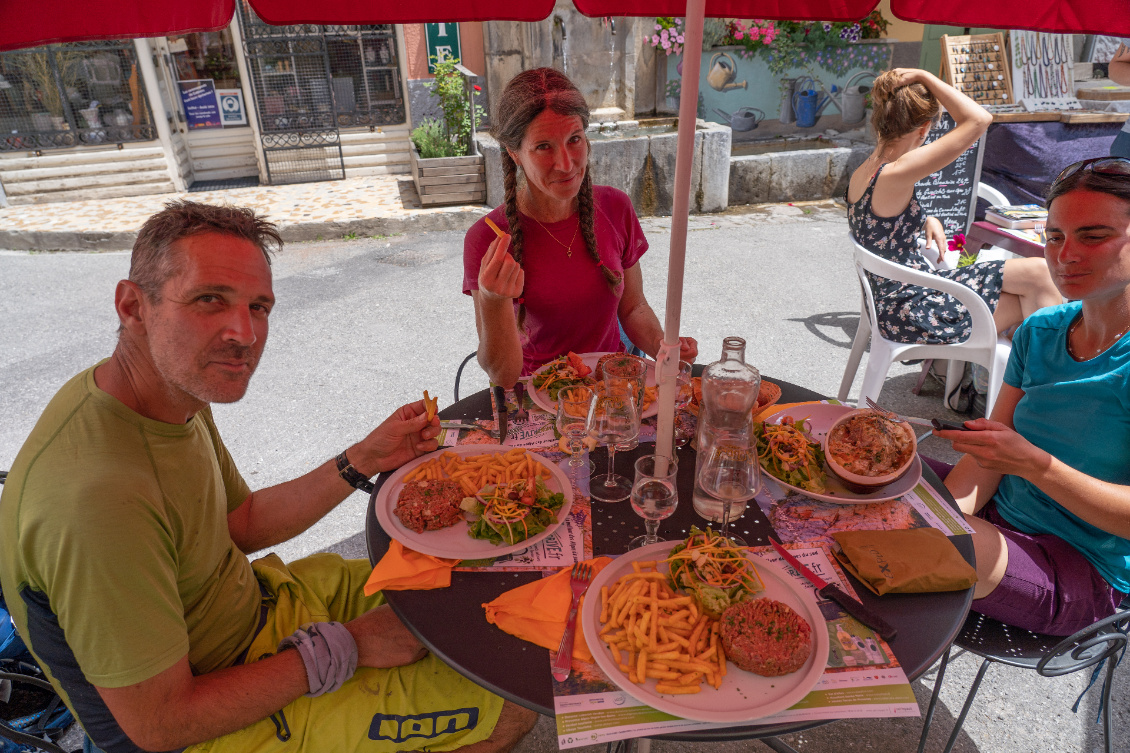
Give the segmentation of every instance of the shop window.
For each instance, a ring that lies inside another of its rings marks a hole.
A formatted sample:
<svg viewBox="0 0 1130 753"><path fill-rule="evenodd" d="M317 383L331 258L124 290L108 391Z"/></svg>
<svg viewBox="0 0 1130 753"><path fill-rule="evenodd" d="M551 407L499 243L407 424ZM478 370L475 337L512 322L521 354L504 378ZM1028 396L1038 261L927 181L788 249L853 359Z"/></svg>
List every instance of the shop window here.
<svg viewBox="0 0 1130 753"><path fill-rule="evenodd" d="M226 28L216 32L205 32L167 37L167 43L189 129L246 126L240 76L233 39L230 30Z"/></svg>
<svg viewBox="0 0 1130 753"><path fill-rule="evenodd" d="M156 139L151 111L132 43L127 41L101 41L53 45L0 53L0 151L44 149Z"/></svg>
<svg viewBox="0 0 1130 753"><path fill-rule="evenodd" d="M326 27L326 40L335 106L340 126L400 124L405 119L401 84L393 25L371 25L350 27L336 26Z"/></svg>

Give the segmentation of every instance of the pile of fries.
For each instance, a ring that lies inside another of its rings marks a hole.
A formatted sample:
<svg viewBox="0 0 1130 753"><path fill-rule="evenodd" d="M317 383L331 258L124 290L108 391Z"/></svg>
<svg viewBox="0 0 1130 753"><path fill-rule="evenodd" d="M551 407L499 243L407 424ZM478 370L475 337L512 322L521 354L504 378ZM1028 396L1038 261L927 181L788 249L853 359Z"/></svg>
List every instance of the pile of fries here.
<svg viewBox="0 0 1130 753"><path fill-rule="evenodd" d="M577 386L563 389L559 394L559 400L562 396L568 401L586 401L584 407L578 406L572 409L566 407L566 414L576 417L586 417L588 412L588 406L587 401L591 398L592 390L585 386Z"/></svg>
<svg viewBox="0 0 1130 753"><path fill-rule="evenodd" d="M621 577L610 589L606 586L601 588L601 638L608 646L619 665L633 683L643 684L650 678L657 678L656 692L666 694L691 694L700 692L704 680L717 690L726 674L726 659L721 643L717 621L701 613L693 597L677 595L668 585L666 574L656 572L656 561L632 562L633 572Z"/></svg>
<svg viewBox="0 0 1130 753"><path fill-rule="evenodd" d="M503 453L487 453L470 456L461 456L449 450L420 465L405 476L404 483L426 480L444 480L449 479L458 481L467 495L472 496L486 485L503 483L521 479L550 478L550 472L523 448L516 448Z"/></svg>

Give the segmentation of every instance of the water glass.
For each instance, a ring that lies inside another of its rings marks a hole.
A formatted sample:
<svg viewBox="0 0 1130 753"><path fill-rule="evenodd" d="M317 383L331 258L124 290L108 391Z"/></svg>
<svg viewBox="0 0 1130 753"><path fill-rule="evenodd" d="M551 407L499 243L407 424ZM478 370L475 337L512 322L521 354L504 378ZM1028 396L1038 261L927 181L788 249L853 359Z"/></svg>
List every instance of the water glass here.
<svg viewBox="0 0 1130 753"><path fill-rule="evenodd" d="M676 460L658 455L645 455L635 461L635 478L630 497L633 510L644 519L646 533L633 539L629 545L629 550L656 543L662 540L657 535L660 521L670 516L675 512L678 502L676 479L678 466Z"/></svg>
<svg viewBox="0 0 1130 753"><path fill-rule="evenodd" d="M740 503L743 512L747 502L757 494L761 487L760 470L756 452L746 443L741 444L720 442L711 444L699 450L707 453L695 479L696 491L721 504L721 515L720 532L739 546L745 546L746 542L738 536L729 534L728 528L735 503Z"/></svg>
<svg viewBox="0 0 1130 753"><path fill-rule="evenodd" d="M578 476L580 469L586 466L588 471L592 471L592 462L582 457L583 441L588 434L587 423L588 410L592 395L590 390L584 387L575 387L561 390L559 394L556 426L560 434L566 438L571 455L568 463L574 486L578 483Z"/></svg>
<svg viewBox="0 0 1130 753"><path fill-rule="evenodd" d="M630 496L632 480L615 473L615 454L618 444L634 441L639 435L640 420L632 390L624 382L601 382L594 386L587 417L588 434L598 442L607 445L609 460L607 473L590 480L590 493L593 499L606 502L622 501Z"/></svg>
<svg viewBox="0 0 1130 753"><path fill-rule="evenodd" d="M612 383L622 383L630 385L638 412L642 415L644 395L646 387L646 378L647 366L643 359L623 353L619 358L611 359L602 366L602 377L605 382ZM619 451L629 451L635 449L638 445L637 437L625 442L621 443L615 448Z"/></svg>
<svg viewBox="0 0 1130 753"><path fill-rule="evenodd" d="M675 406L676 410L674 442L675 446L680 448L685 446L693 437L693 429L690 425L690 421L684 417L680 421L679 411L683 411L691 402L693 398L692 375L692 364L680 360L676 377L676 393Z"/></svg>

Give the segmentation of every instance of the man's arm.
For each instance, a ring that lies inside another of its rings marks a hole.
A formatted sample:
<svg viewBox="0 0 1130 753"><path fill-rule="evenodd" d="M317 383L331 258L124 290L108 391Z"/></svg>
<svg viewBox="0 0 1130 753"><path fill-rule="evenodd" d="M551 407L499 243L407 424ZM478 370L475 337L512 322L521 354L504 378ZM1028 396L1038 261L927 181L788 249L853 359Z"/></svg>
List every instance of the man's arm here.
<svg viewBox="0 0 1130 753"><path fill-rule="evenodd" d="M285 650L266 659L197 676L193 676L187 657L161 673L138 684L120 688L98 688L98 692L121 728L134 743L145 750L167 751L210 740L238 730L266 718L309 691L306 671L299 651ZM387 667L408 665L426 653L421 645L395 616L386 604L346 624L357 645L359 666Z"/></svg>
<svg viewBox="0 0 1130 753"><path fill-rule="evenodd" d="M329 460L314 470L293 480L253 492L242 504L228 515L228 528L233 541L243 552L253 552L288 540L301 533L323 517L355 490L340 477L334 460ZM438 418L428 425L422 400L400 408L364 439L346 450L347 456L354 467L366 476L393 469L420 455L437 449Z"/></svg>
<svg viewBox="0 0 1130 753"><path fill-rule="evenodd" d="M1121 44L1109 64L1108 69L1108 75L1111 80L1121 85L1130 85L1130 48L1125 44Z"/></svg>

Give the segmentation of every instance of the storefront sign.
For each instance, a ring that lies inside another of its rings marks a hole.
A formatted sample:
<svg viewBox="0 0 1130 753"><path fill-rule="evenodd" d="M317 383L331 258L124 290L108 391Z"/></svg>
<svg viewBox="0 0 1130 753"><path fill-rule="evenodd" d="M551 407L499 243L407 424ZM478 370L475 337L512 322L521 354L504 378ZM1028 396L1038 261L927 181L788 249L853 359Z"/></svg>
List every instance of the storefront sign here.
<svg viewBox="0 0 1130 753"><path fill-rule="evenodd" d="M247 125L247 117L244 105L242 90L238 89L216 89L222 123L224 127Z"/></svg>
<svg viewBox="0 0 1130 753"><path fill-rule="evenodd" d="M218 99L213 80L209 79L202 80L183 80L178 82L187 124L189 129L212 128L219 128L223 126Z"/></svg>
<svg viewBox="0 0 1130 753"><path fill-rule="evenodd" d="M426 23L425 28L428 59L428 72L434 74L435 62L449 59L461 59L459 28L458 23Z"/></svg>

